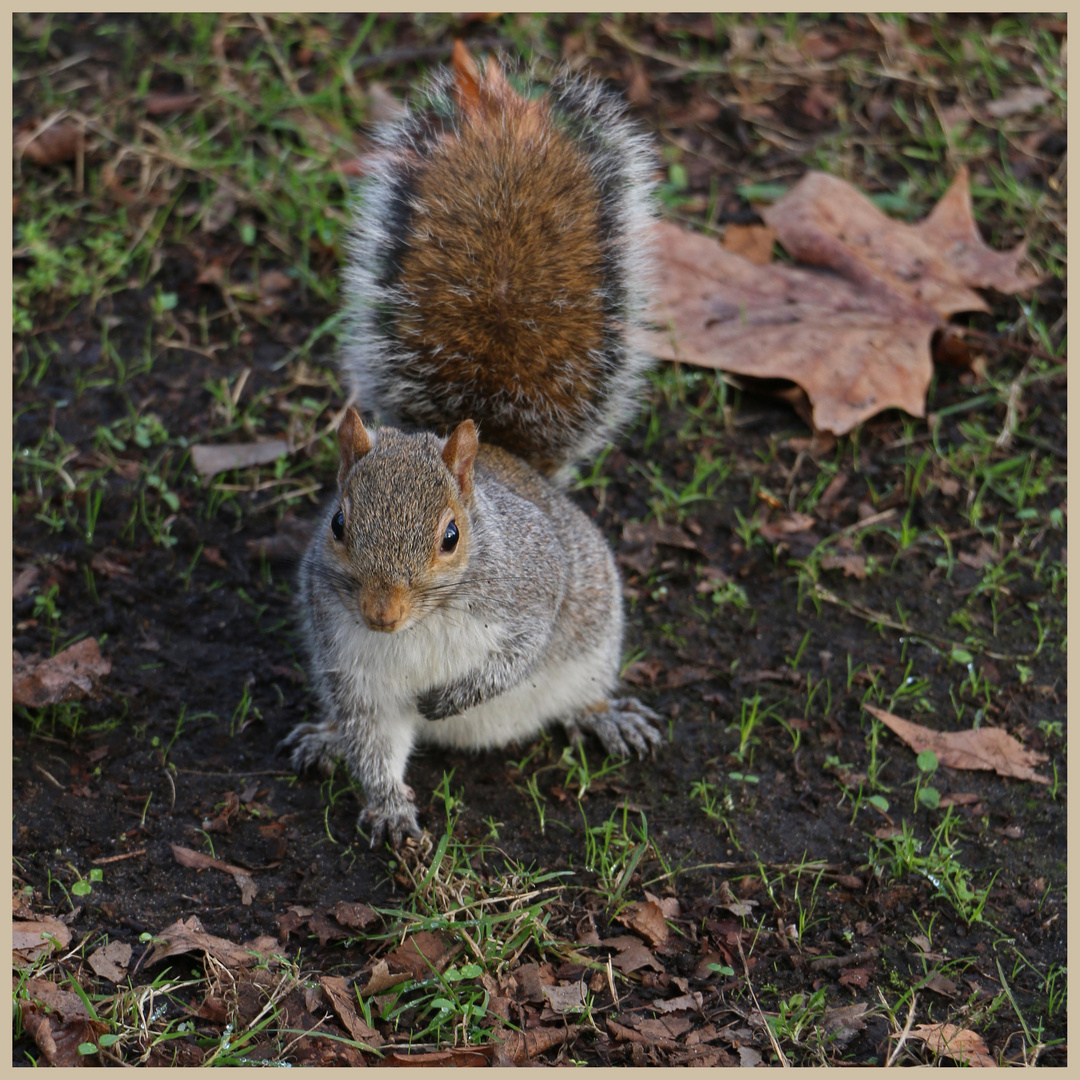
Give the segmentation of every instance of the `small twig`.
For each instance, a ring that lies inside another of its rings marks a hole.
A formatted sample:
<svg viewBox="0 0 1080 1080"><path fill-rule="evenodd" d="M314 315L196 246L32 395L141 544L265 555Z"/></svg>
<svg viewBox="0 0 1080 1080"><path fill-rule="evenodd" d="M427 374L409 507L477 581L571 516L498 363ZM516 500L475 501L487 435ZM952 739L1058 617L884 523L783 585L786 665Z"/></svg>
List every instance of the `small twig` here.
<svg viewBox="0 0 1080 1080"><path fill-rule="evenodd" d="M223 342L204 348L191 344L169 340L159 335L154 342L163 348L190 352L210 360L215 360L217 352L227 347Z"/></svg>
<svg viewBox="0 0 1080 1080"><path fill-rule="evenodd" d="M62 784L49 772L45 768L39 764L35 764L35 769L41 773L46 779L62 791L65 790Z"/></svg>
<svg viewBox="0 0 1080 1080"><path fill-rule="evenodd" d="M913 1024L917 999L917 995L913 992L908 1014L904 1027L901 1033L896 1047L885 1063L885 1067L891 1067L895 1062L908 1036Z"/></svg>
<svg viewBox="0 0 1080 1080"><path fill-rule="evenodd" d="M274 61L289 89L309 120L314 125L319 126L318 117L313 113L306 98L302 93L297 80L277 46L264 17L258 13L251 13L252 18L256 24L265 41Z"/></svg>
<svg viewBox="0 0 1080 1080"><path fill-rule="evenodd" d="M866 529L891 519L897 515L897 509L895 507L873 514L841 529L837 531L834 535L839 536Z"/></svg>
<svg viewBox="0 0 1080 1080"><path fill-rule="evenodd" d="M46 77L51 77L90 58L91 54L87 52L75 54L51 65L36 70L14 75L13 83Z"/></svg>
<svg viewBox="0 0 1080 1080"><path fill-rule="evenodd" d="M92 860L92 863L99 866L106 865L122 861L141 856L146 854L146 849L142 848L137 850L103 858Z"/></svg>
<svg viewBox="0 0 1080 1080"><path fill-rule="evenodd" d="M1056 364L1066 364L1066 356L1054 356L1029 343L1010 338L1003 338L974 327L955 326L956 330L963 335L974 337L986 345L992 345L1002 350L1009 349L1026 352L1031 356Z"/></svg>
<svg viewBox="0 0 1080 1080"><path fill-rule="evenodd" d="M869 622L878 623L914 638L921 638L949 648L950 650L974 648L983 655L991 659L1007 661L1026 661L1034 658L1035 653L1021 654L1000 654L970 643L960 643L939 635L914 629L882 613L874 611L851 601L843 600L820 585L815 583L814 595L824 601L846 609Z"/></svg>
<svg viewBox="0 0 1080 1080"><path fill-rule="evenodd" d="M412 64L418 62L445 61L450 55L451 45L446 44L418 47L403 47L372 51L367 55L354 60L351 68L353 75L373 69L384 69L395 66ZM470 40L470 48L474 53L497 52L513 46L507 38L496 37Z"/></svg>
<svg viewBox="0 0 1080 1080"><path fill-rule="evenodd" d="M216 173L211 169L172 153L160 146L151 147L146 145L136 146L92 118L76 110L72 110L70 116L85 128L94 132L111 143L142 159L148 158L161 160L183 170L188 170L212 180L240 202L247 203L251 197L250 193L231 181L223 174ZM139 121L139 126L151 132L155 138L161 138L161 130L146 121Z"/></svg>
<svg viewBox="0 0 1080 1080"><path fill-rule="evenodd" d="M800 449L793 464L785 479L785 484L784 489L785 493L790 493L795 479L806 457L806 449Z"/></svg>
<svg viewBox="0 0 1080 1080"><path fill-rule="evenodd" d="M355 395L352 395L341 408L333 414L328 422L319 430L304 442L297 445L293 448L293 453L296 454L304 450L311 445L319 441L329 432L337 430L348 409L354 405L356 401Z"/></svg>
<svg viewBox="0 0 1080 1080"><path fill-rule="evenodd" d="M617 45L637 55L645 56L683 72L692 72L698 74L726 74L729 66L723 62L704 64L687 61L673 54L662 52L641 44L610 21L604 21L600 27Z"/></svg>
<svg viewBox="0 0 1080 1080"><path fill-rule="evenodd" d="M743 967L747 986L755 1006L765 1025L773 1049L784 1068L791 1068L790 1063L783 1052L776 1037L761 1008L752 985L747 961L740 938L736 935L735 940Z"/></svg>
<svg viewBox="0 0 1080 1080"><path fill-rule="evenodd" d="M1028 367L1026 361L1019 373L1011 382L1009 386L1006 408L1006 417L1001 431L996 439L995 444L998 449L1005 449L1011 442L1017 426L1019 401L1023 385L1023 379Z"/></svg>
<svg viewBox="0 0 1080 1080"><path fill-rule="evenodd" d="M617 1010L620 1002L615 983L611 956L609 955L606 961L606 969L609 988L612 995L613 1005Z"/></svg>
<svg viewBox="0 0 1080 1080"><path fill-rule="evenodd" d="M259 510L264 511L277 504L287 500L304 498L309 495L313 495L318 493L323 488L324 484L316 482L305 487L290 490L274 497L261 506Z"/></svg>

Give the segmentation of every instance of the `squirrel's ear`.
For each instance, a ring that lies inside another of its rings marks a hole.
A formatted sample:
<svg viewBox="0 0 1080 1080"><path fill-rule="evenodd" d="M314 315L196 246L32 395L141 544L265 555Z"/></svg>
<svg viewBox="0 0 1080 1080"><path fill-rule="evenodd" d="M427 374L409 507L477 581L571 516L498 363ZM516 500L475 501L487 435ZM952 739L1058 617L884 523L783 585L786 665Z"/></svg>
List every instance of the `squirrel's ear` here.
<svg viewBox="0 0 1080 1080"><path fill-rule="evenodd" d="M456 427L446 442L442 454L443 460L455 477L462 495L467 498L471 493L473 486L473 467L478 449L478 439L475 425L472 420L465 420Z"/></svg>
<svg viewBox="0 0 1080 1080"><path fill-rule="evenodd" d="M349 407L338 428L338 437L340 460L338 478L339 486L343 486L346 477L353 464L371 450L372 445L370 437L354 407Z"/></svg>

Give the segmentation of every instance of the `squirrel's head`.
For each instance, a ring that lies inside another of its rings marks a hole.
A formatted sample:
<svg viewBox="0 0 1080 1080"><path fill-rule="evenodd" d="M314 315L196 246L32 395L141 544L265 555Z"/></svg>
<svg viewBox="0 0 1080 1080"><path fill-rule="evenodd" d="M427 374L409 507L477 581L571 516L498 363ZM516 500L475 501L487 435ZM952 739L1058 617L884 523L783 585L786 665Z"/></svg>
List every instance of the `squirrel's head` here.
<svg viewBox="0 0 1080 1080"><path fill-rule="evenodd" d="M371 630L390 632L406 629L432 610L453 600L453 587L462 580L467 569L472 538L473 470L478 448L477 429L470 419L459 424L445 441L430 433L408 434L385 426L369 434L355 409L349 407L338 431L340 462L338 475L340 499L329 521L326 542L341 571L335 577L355 600L364 621Z"/></svg>

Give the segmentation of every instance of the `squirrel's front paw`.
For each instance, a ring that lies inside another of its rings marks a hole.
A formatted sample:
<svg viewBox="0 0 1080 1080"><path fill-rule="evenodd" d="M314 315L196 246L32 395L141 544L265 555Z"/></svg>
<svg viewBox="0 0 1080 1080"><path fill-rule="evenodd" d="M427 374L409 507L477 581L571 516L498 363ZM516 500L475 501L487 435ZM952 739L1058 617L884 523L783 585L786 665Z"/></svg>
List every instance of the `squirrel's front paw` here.
<svg viewBox="0 0 1080 1080"><path fill-rule="evenodd" d="M647 757L662 741L662 736L653 724L662 722L660 716L634 697L609 701L600 706L578 714L563 723L571 742L579 742L586 730L595 735L609 755L622 758L631 757L631 747L640 758Z"/></svg>
<svg viewBox="0 0 1080 1080"><path fill-rule="evenodd" d="M288 735L278 743L278 751L290 751L290 760L292 767L299 771L311 768L328 775L333 770L333 757L341 755L342 751L339 745L340 733L336 724L331 721L325 721L318 724L297 724Z"/></svg>
<svg viewBox="0 0 1080 1080"><path fill-rule="evenodd" d="M422 835L414 805L415 795L410 786L402 785L390 798L378 804L369 804L360 814L359 825L370 830L372 848L380 847L387 839L395 849L401 847L406 835L417 838Z"/></svg>
<svg viewBox="0 0 1080 1080"><path fill-rule="evenodd" d="M417 709L423 717L429 721L436 721L444 719L458 711L450 701L446 690L441 687L436 687L417 696L416 705Z"/></svg>

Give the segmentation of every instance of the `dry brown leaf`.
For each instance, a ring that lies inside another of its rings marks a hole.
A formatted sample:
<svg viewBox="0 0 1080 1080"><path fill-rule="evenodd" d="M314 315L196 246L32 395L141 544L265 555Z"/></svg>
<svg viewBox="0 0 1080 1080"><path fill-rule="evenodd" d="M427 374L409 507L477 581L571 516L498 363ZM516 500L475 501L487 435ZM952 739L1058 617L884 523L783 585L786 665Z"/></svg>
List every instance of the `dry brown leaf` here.
<svg viewBox="0 0 1080 1080"><path fill-rule="evenodd" d="M867 564L865 556L857 554L831 555L826 554L821 558L821 567L826 570L837 569L842 570L845 576L854 577L862 581L867 575Z"/></svg>
<svg viewBox="0 0 1080 1080"><path fill-rule="evenodd" d="M88 958L88 963L97 975L114 983L120 983L126 977L127 969L132 953L131 945L118 941L114 941L94 951Z"/></svg>
<svg viewBox="0 0 1080 1080"><path fill-rule="evenodd" d="M205 265L194 280L194 284L212 286L224 288L226 273L225 263L219 258L215 258Z"/></svg>
<svg viewBox="0 0 1080 1080"><path fill-rule="evenodd" d="M82 133L76 125L68 121L62 121L46 127L38 133L34 133L36 128L24 129L15 135L15 152L38 165L55 165L74 159L78 153L82 140Z"/></svg>
<svg viewBox="0 0 1080 1080"><path fill-rule="evenodd" d="M108 578L130 583L137 580L136 575L127 564L110 558L100 551L91 557L91 568L97 573Z"/></svg>
<svg viewBox="0 0 1080 1080"><path fill-rule="evenodd" d="M943 975L938 971L934 971L931 975L922 982L922 987L947 997L956 997L957 991L957 984Z"/></svg>
<svg viewBox="0 0 1080 1080"><path fill-rule="evenodd" d="M810 85L798 105L800 111L815 120L822 121L834 114L839 100L839 95L834 91L829 89L818 83Z"/></svg>
<svg viewBox="0 0 1080 1080"><path fill-rule="evenodd" d="M845 969L838 977L838 981L840 985L854 987L865 990L873 973L872 967L868 966L862 967L854 967Z"/></svg>
<svg viewBox="0 0 1080 1080"><path fill-rule="evenodd" d="M182 846L171 844L171 849L178 863L186 867L198 869L215 869L232 875L241 891L241 901L243 906L250 906L253 900L258 894L258 889L249 871L213 858L204 854Z"/></svg>
<svg viewBox="0 0 1080 1080"><path fill-rule="evenodd" d="M349 931L323 912L317 912L309 919L309 927L315 934L321 946L325 946L329 941L342 940L350 936Z"/></svg>
<svg viewBox="0 0 1080 1080"><path fill-rule="evenodd" d="M601 944L617 949L617 954L611 961L613 966L625 974L629 973L642 967L648 966L657 971L663 971L664 967L656 959L650 950L646 948L638 938L626 935L602 940Z"/></svg>
<svg viewBox="0 0 1080 1080"><path fill-rule="evenodd" d="M681 527L669 524L665 525L653 520L645 522L625 522L623 528L623 538L625 542L636 546L648 544L654 547L658 545L680 548L700 553L700 548L696 541Z"/></svg>
<svg viewBox="0 0 1080 1080"><path fill-rule="evenodd" d="M149 115L157 115L174 111L188 111L200 102L200 94L192 92L193 93L150 93L143 100L144 111Z"/></svg>
<svg viewBox="0 0 1080 1080"><path fill-rule="evenodd" d="M687 1017L666 1016L656 1019L643 1019L635 1022L633 1027L651 1041L674 1040L689 1031L693 1025L692 1021Z"/></svg>
<svg viewBox="0 0 1080 1080"><path fill-rule="evenodd" d="M98 1038L110 1029L107 1022L91 1018L81 997L73 991L62 990L50 981L42 979L28 979L22 988L26 996L19 999L19 1007L24 1028L31 1034L49 1064L54 1067L67 1067L83 1065L87 1059L77 1051L80 1045L87 1042L97 1043Z"/></svg>
<svg viewBox="0 0 1080 1080"><path fill-rule="evenodd" d="M411 974L407 971L391 973L386 960L379 960L374 966L367 982L361 992L365 997L385 991L411 978Z"/></svg>
<svg viewBox="0 0 1080 1080"><path fill-rule="evenodd" d="M196 951L205 952L229 968L246 968L260 961L260 951L266 951L277 944L273 938L260 938L245 945L240 945L206 932L197 916L192 916L186 920L180 919L154 936L155 946L145 963L152 965L164 959Z"/></svg>
<svg viewBox="0 0 1080 1080"><path fill-rule="evenodd" d="M972 214L967 171L963 169L925 222L913 227L889 218L853 187L827 174L809 172L792 190L763 214L784 248L798 260L824 270L776 264L757 266L726 251L712 239L663 221L655 227L659 262L652 318L666 329L643 336L641 344L661 358L684 361L752 377L791 380L807 393L816 429L841 435L884 408L897 407L921 417L932 372L930 341L947 316L962 310L988 310L975 288L993 288L1006 293L1024 291L1039 281L1018 271L1026 245L1001 253L990 250L981 239Z"/></svg>
<svg viewBox="0 0 1080 1080"><path fill-rule="evenodd" d="M290 934L294 933L307 924L308 918L314 914L314 909L300 906L292 906L284 912L274 917L278 927L279 937L281 941L287 941Z"/></svg>
<svg viewBox="0 0 1080 1080"><path fill-rule="evenodd" d="M576 1037L582 1029L578 1024L564 1024L557 1026L545 1026L535 1029L523 1031L496 1029L494 1034L502 1040L493 1054L493 1063L499 1065L523 1065L533 1058Z"/></svg>
<svg viewBox="0 0 1080 1080"><path fill-rule="evenodd" d="M387 961L392 967L409 972L414 978L419 980L431 977L433 970L441 972L462 947L449 942L443 936L426 931L419 931L410 936L405 942L387 955Z"/></svg>
<svg viewBox="0 0 1080 1080"><path fill-rule="evenodd" d="M630 903L617 917L618 921L640 934L655 948L668 940L670 932L660 907L652 901Z"/></svg>
<svg viewBox="0 0 1080 1080"><path fill-rule="evenodd" d="M676 896L659 897L646 889L643 894L646 900L651 902L659 908L665 919L676 919L680 917L681 913L681 906Z"/></svg>
<svg viewBox="0 0 1080 1080"><path fill-rule="evenodd" d="M762 1061L762 1057L760 1052L751 1046L740 1044L737 1048L739 1056L739 1065L744 1068L756 1067L760 1065Z"/></svg>
<svg viewBox="0 0 1080 1080"><path fill-rule="evenodd" d="M718 905L727 910L738 917L749 917L752 913L754 907L758 906L758 902L751 899L734 899L729 902Z"/></svg>
<svg viewBox="0 0 1080 1080"><path fill-rule="evenodd" d="M26 967L43 955L57 948L64 950L71 940L71 931L65 924L50 916L42 916L31 920L16 920L13 924L13 956L15 967Z"/></svg>
<svg viewBox="0 0 1080 1080"><path fill-rule="evenodd" d="M688 1010L694 1010L701 1011L703 1004L703 994L697 990L672 999L662 999L653 1001L649 1007L663 1014Z"/></svg>
<svg viewBox="0 0 1080 1080"><path fill-rule="evenodd" d="M354 1040L376 1047L382 1045L385 1041L380 1034L368 1025L358 1013L354 1004L355 996L348 988L342 976L320 976L319 981L337 1015Z"/></svg>
<svg viewBox="0 0 1080 1080"><path fill-rule="evenodd" d="M17 600L29 594L36 585L40 577L40 569L36 566L27 566L19 570L13 570L13 600Z"/></svg>
<svg viewBox="0 0 1080 1080"><path fill-rule="evenodd" d="M633 662L624 672L623 679L633 685L640 686L653 686L659 677L666 669L665 664L660 660L653 658Z"/></svg>
<svg viewBox="0 0 1080 1080"><path fill-rule="evenodd" d="M539 963L534 962L518 965L511 974L511 981L508 985L515 989L516 1000L537 1003L542 1003L545 999L544 993L545 985L541 978Z"/></svg>
<svg viewBox="0 0 1080 1080"><path fill-rule="evenodd" d="M965 806L977 806L981 801L981 796L975 793L948 793L941 796L939 803L939 807L943 808L950 805Z"/></svg>
<svg viewBox="0 0 1080 1080"><path fill-rule="evenodd" d="M668 689L676 689L710 679L712 672L706 667L698 665L685 664L668 671L664 680L664 687Z"/></svg>
<svg viewBox="0 0 1080 1080"><path fill-rule="evenodd" d="M285 440L272 439L254 443L210 445L201 444L190 447L192 462L197 472L206 479L226 470L251 467L270 463L289 453Z"/></svg>
<svg viewBox="0 0 1080 1080"><path fill-rule="evenodd" d="M378 915L368 904L356 902L339 901L331 910L336 920L344 926L354 929L363 929L380 919Z"/></svg>
<svg viewBox="0 0 1080 1080"><path fill-rule="evenodd" d="M918 225L908 225L888 217L858 190L835 176L811 170L762 216L776 227L781 244L797 261L834 270L885 300L889 308L903 315L902 301L907 300L914 314L920 310L944 318L959 311L990 310L973 288L992 288L1004 294L1023 292L1039 283L1040 277L1019 273L1026 254L1026 241L1007 252L995 252L984 243L973 217L968 169L963 166L929 216Z"/></svg>
<svg viewBox="0 0 1080 1080"><path fill-rule="evenodd" d="M585 1000L583 995L584 985L578 981L573 983L554 986L542 986L542 992L547 1003L556 1014L563 1014L567 1012L577 1011L585 1007Z"/></svg>
<svg viewBox="0 0 1080 1080"><path fill-rule="evenodd" d="M914 1025L907 1036L922 1042L937 1055L977 1067L994 1067L997 1063L989 1054L987 1045L980 1035L968 1029L963 1029L951 1024ZM894 1034L889 1037L896 1038L898 1034Z"/></svg>
<svg viewBox="0 0 1080 1080"><path fill-rule="evenodd" d="M767 225L749 225L729 224L726 229L722 243L722 247L733 254L738 255L757 265L768 265L772 260L773 250L777 234L775 228Z"/></svg>
<svg viewBox="0 0 1080 1080"><path fill-rule="evenodd" d="M13 652L13 697L15 703L32 707L38 707L97 695L99 680L111 672L111 662L102 656L97 641L92 638L86 638L48 659L42 660L35 655L23 657L17 652Z"/></svg>
<svg viewBox="0 0 1080 1080"><path fill-rule="evenodd" d="M618 1023L610 1018L608 1018L606 1023L609 1031L617 1041L635 1042L643 1045L648 1042L645 1036L633 1029Z"/></svg>
<svg viewBox="0 0 1080 1080"><path fill-rule="evenodd" d="M791 379L808 393L816 429L842 434L882 409L893 405L922 416L930 376L928 348L936 322L911 322L881 313L872 299L839 277L776 263L762 268L726 251L709 238L665 222L656 225L657 247L663 254L658 267L656 298L652 317L667 329L642 335L641 344L661 359L676 360L759 378Z"/></svg>
<svg viewBox="0 0 1080 1080"><path fill-rule="evenodd" d="M760 534L768 540L774 542L781 537L805 532L813 528L818 522L813 516L798 512L782 515L774 520L761 523L759 530Z"/></svg>
<svg viewBox="0 0 1080 1080"><path fill-rule="evenodd" d="M995 771L998 775L1049 784L1049 779L1033 771L1036 765L1049 760L1048 756L1029 749L1002 729L987 726L955 732L939 732L908 721L869 704L864 704L864 708L888 727L918 754L928 749L933 752L941 765L958 769Z"/></svg>
<svg viewBox="0 0 1080 1080"><path fill-rule="evenodd" d="M825 1031L842 1045L846 1045L858 1033L865 1029L866 1022L873 1014L867 1014L868 1005L865 1001L851 1005L834 1007L826 1009L822 1021Z"/></svg>

